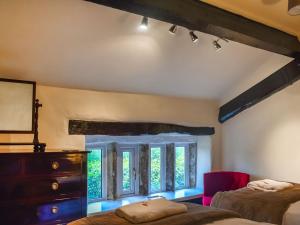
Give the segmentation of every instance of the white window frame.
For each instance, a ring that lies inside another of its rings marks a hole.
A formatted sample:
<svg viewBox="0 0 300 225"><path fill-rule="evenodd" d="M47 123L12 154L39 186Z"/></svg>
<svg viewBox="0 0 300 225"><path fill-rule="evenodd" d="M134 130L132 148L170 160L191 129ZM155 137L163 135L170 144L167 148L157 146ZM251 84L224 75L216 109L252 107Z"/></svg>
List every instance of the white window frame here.
<svg viewBox="0 0 300 225"><path fill-rule="evenodd" d="M184 153L185 155L185 161L184 165L185 169L185 183L184 187L176 188L176 186L175 185L175 190L179 190L186 189L190 187L189 180L189 143L175 143L175 150L174 165L175 163L174 170L174 183L176 183L176 151L176 147L184 147L185 151Z"/></svg>
<svg viewBox="0 0 300 225"><path fill-rule="evenodd" d="M125 197L137 195L139 192L139 162L138 160L139 156L138 149L138 145L132 144L118 144L117 147L117 197ZM123 173L122 169L123 159L123 154L124 150L126 153L127 151L132 153L132 167L133 173L131 179L131 191L124 191L123 188Z"/></svg>
<svg viewBox="0 0 300 225"><path fill-rule="evenodd" d="M102 161L101 164L102 182L101 180L102 188L102 198L93 200L93 201L88 202L91 203L106 200L107 198L107 146L104 144L87 144L86 147L86 151L88 151L91 149L99 149L103 150L100 152L102 153L101 160Z"/></svg>
<svg viewBox="0 0 300 225"><path fill-rule="evenodd" d="M150 144L149 147L149 184L148 182L149 193L154 194L152 193L157 193L166 191L166 145L164 144ZM160 174L160 181L161 185L160 190L153 192L151 190L151 148L156 148L154 147L160 148L161 153L161 157L160 168L161 169Z"/></svg>

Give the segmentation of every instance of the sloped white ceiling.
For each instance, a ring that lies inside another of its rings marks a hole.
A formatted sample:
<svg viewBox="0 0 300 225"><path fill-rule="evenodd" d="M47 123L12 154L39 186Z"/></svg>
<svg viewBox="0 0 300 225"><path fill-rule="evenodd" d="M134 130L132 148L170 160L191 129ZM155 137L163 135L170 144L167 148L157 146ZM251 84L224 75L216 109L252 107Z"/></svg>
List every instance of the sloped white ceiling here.
<svg viewBox="0 0 300 225"><path fill-rule="evenodd" d="M8 1L0 1L0 76L4 77L29 80L35 80L40 84L64 87L106 91L127 92L198 98L219 99L236 84L243 79L248 79L259 68L263 67L265 62L276 61L275 67L267 70L273 72L289 62L289 58L233 42L228 43L220 41L223 47L221 52L215 52L211 42L217 38L206 34L196 32L200 40L195 44L191 42L188 31L183 28L179 28L177 36L173 36L168 33L170 25L159 21L149 20L149 29L145 32L141 32L137 28L141 20L140 16L108 8L80 0L10 0Z"/></svg>

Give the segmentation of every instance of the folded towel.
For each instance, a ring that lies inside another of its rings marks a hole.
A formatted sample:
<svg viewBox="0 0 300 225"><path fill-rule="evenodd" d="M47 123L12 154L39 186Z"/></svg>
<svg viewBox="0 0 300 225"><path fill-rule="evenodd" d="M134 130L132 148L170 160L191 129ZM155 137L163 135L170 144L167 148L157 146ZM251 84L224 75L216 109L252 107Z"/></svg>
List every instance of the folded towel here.
<svg viewBox="0 0 300 225"><path fill-rule="evenodd" d="M267 192L275 192L283 190L288 188L292 188L294 185L290 183L284 182L274 181L276 180L264 179L266 180L261 180L255 181L248 183L247 187L253 190L259 190Z"/></svg>
<svg viewBox="0 0 300 225"><path fill-rule="evenodd" d="M152 221L178 214L187 212L187 208L186 205L169 201L165 199L154 199L156 200L151 200L132 204L121 207L116 210L116 214L120 217L124 218L129 221L136 224L137 223L143 223Z"/></svg>

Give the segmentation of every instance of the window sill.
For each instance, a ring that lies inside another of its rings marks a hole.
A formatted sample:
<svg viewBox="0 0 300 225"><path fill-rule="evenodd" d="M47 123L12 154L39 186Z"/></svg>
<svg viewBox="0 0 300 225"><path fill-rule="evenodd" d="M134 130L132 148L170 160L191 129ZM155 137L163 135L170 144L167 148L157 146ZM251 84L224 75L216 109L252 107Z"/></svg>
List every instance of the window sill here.
<svg viewBox="0 0 300 225"><path fill-rule="evenodd" d="M150 199L147 197L153 197L160 196L164 197L169 200L180 201L186 201L197 198L201 198L202 196L203 190L201 189L184 189L182 190L178 190L174 192L164 192L151 194L148 196L133 196L119 199L115 200L110 200L102 201L91 203L88 204L88 215L91 215L109 211L111 211L122 206L133 203L148 200Z"/></svg>

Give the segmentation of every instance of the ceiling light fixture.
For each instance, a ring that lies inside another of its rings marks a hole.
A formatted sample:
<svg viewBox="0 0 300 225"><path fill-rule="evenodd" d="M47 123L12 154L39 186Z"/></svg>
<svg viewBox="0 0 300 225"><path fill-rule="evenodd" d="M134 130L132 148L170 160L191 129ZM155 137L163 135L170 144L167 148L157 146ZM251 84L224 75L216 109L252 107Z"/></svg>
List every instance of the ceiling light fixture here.
<svg viewBox="0 0 300 225"><path fill-rule="evenodd" d="M300 15L300 0L288 0L288 11L289 15L296 16L296 15Z"/></svg>
<svg viewBox="0 0 300 225"><path fill-rule="evenodd" d="M143 18L140 25L140 29L143 30L147 30L148 28L148 17L143 17Z"/></svg>
<svg viewBox="0 0 300 225"><path fill-rule="evenodd" d="M221 39L222 40L226 42L228 42L230 41L224 38L218 38L218 39L213 41L213 45L215 49L217 52L221 50L222 48L221 44L219 43Z"/></svg>
<svg viewBox="0 0 300 225"><path fill-rule="evenodd" d="M194 31L191 31L189 32L192 42L196 43L198 41L198 37L195 35Z"/></svg>
<svg viewBox="0 0 300 225"><path fill-rule="evenodd" d="M220 51L222 48L222 47L219 43L218 44L219 40L214 40L213 43L213 45L216 51Z"/></svg>
<svg viewBox="0 0 300 225"><path fill-rule="evenodd" d="M170 34L175 35L177 30L177 25L174 24L170 27L169 32Z"/></svg>

